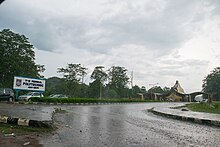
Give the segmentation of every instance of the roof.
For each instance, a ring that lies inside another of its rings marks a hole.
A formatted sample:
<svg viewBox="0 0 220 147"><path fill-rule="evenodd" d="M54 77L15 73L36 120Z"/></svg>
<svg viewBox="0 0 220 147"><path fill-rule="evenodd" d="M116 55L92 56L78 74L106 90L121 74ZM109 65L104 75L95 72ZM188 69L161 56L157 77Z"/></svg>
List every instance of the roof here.
<svg viewBox="0 0 220 147"><path fill-rule="evenodd" d="M178 93L182 94L186 94L185 93L183 89L180 85L178 81L178 79L175 84L171 89L172 89Z"/></svg>

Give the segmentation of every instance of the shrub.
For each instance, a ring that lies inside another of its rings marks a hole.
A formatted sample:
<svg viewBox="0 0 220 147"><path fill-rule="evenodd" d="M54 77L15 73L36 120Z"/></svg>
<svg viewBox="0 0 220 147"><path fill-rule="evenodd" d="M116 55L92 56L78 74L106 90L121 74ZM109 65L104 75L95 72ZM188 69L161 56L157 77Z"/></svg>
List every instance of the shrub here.
<svg viewBox="0 0 220 147"><path fill-rule="evenodd" d="M115 103L132 102L157 102L159 101L147 100L139 100L123 99L107 99L91 98L46 98L48 97L40 98L35 97L30 99L34 102L38 102L53 103Z"/></svg>

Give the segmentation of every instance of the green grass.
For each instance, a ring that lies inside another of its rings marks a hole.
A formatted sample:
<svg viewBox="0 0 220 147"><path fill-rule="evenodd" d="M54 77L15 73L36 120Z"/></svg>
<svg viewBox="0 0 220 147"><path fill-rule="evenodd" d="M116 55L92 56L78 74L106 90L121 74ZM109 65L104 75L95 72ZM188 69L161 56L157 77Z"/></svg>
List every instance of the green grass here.
<svg viewBox="0 0 220 147"><path fill-rule="evenodd" d="M31 134L35 135L40 134L44 134L49 133L53 131L53 128L38 128L30 127L22 126L12 125L0 123L0 134L8 134L15 133L15 135L24 135Z"/></svg>
<svg viewBox="0 0 220 147"><path fill-rule="evenodd" d="M202 112L211 113L220 114L220 102L212 102L212 104L206 103L192 103L187 105L188 108L193 111Z"/></svg>
<svg viewBox="0 0 220 147"><path fill-rule="evenodd" d="M158 102L160 101L150 100L141 100L127 99L123 98L125 99L107 99L101 98L103 99L95 98L49 98L46 97L42 98L32 98L33 103L34 102L38 102L53 103L115 103L132 102Z"/></svg>

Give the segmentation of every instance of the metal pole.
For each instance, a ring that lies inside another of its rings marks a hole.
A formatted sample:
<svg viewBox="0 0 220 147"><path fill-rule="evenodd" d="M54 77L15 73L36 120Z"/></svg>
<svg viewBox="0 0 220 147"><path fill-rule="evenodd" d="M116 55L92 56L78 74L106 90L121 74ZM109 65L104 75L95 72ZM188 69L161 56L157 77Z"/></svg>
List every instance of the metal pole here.
<svg viewBox="0 0 220 147"><path fill-rule="evenodd" d="M15 99L18 100L18 94L20 90L14 90L16 91L16 95Z"/></svg>

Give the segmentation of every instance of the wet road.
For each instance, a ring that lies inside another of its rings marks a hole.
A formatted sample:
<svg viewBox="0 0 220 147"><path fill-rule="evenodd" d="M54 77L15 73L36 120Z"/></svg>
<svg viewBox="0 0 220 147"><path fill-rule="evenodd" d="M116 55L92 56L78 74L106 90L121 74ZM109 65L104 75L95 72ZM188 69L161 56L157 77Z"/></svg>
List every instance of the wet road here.
<svg viewBox="0 0 220 147"><path fill-rule="evenodd" d="M213 127L170 119L159 116L156 116L146 111L146 109L159 106L169 106L174 104L172 103L149 103L145 104L123 104L101 105L77 106L63 106L61 107L69 112L62 114L55 114L55 122L58 128L54 133L41 141L45 146L52 147L64 147L87 146L97 147L110 146L116 147L125 146L131 146L162 147L166 146L177 147L183 147L188 146L199 147L204 146L216 147L220 146L220 128Z"/></svg>

